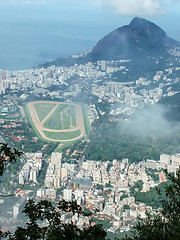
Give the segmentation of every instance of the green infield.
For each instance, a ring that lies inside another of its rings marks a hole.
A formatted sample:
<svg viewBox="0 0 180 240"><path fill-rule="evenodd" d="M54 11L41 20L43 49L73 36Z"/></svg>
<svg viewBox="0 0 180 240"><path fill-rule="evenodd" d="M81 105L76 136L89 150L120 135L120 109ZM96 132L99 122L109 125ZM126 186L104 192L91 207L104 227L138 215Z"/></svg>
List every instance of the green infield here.
<svg viewBox="0 0 180 240"><path fill-rule="evenodd" d="M66 105L62 104L64 105L59 105L59 106L54 112L48 119L44 124L43 127L50 129L61 130L68 129L72 129L70 128L76 127L76 113L75 106L68 105L68 104Z"/></svg>
<svg viewBox="0 0 180 240"><path fill-rule="evenodd" d="M55 105L56 104L50 103L51 104L43 103L37 103L35 104L34 105L35 109L38 116L40 122L46 117L48 113L52 110Z"/></svg>
<svg viewBox="0 0 180 240"><path fill-rule="evenodd" d="M63 109L67 108L66 107L66 105L59 105L57 109L54 112L47 120L44 124L43 127L50 129L62 129L62 125L61 116Z"/></svg>

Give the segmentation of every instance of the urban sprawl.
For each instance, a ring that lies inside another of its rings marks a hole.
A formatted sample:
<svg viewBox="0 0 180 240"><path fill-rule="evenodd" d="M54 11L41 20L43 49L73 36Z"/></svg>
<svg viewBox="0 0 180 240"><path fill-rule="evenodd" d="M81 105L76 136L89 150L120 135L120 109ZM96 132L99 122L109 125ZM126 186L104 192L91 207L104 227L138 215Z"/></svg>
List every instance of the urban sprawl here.
<svg viewBox="0 0 180 240"><path fill-rule="evenodd" d="M126 158L103 162L84 159L82 150L82 158L71 163L62 161L62 152L52 152L48 157L43 155L41 148L38 152L32 153L25 152L19 172L12 177L17 178L17 184L21 186L28 183L30 187L36 186L36 191L31 189L27 190L22 190L18 193L13 201L12 209L7 209L7 214L0 217L0 225L7 226L9 221L13 219L14 225L18 225L20 221L18 217L28 199L33 197L35 199L43 199L47 198L52 200L63 199L70 201L75 200L84 208L91 210L97 209L98 211L94 213L93 220L89 217L85 217L76 215L72 218L68 214L62 215L62 220L66 222L74 221L79 227L83 227L90 223L95 224L95 219L104 220L108 220L110 224L107 228L108 232L124 231L128 231L136 221L138 217L145 218L147 210L155 213L154 209L142 202L137 201L132 194L132 190L137 191L146 192L163 182L167 182L163 169L168 169L168 171L175 174L180 164L180 154L170 155L164 154L160 155L159 161L151 160L148 159L140 162L131 164ZM156 71L151 80L146 76L143 76L128 82L124 81L112 81L116 73L124 77L129 73L128 64L131 60L108 61L89 62L84 64L78 64L68 67L55 66L43 67L25 70L13 71L0 70L0 93L1 97L0 114L0 123L1 127L10 131L15 131L21 121L25 121L25 114L22 106L18 105L17 98L23 101L32 100L33 96L62 101L70 102L77 98L81 94L87 95L90 100L95 97L98 104L105 102L109 104L114 103L119 103L112 108L108 114L109 118L117 118L126 113L126 118L132 114L135 109L141 108L147 104L152 104L158 102L162 97L175 95L180 92L172 90L172 85L179 82L180 78L171 76L176 76L180 69L170 64L162 71ZM96 105L93 101L89 100L87 104L90 125L106 113L102 110L97 111ZM44 176L43 186L38 186L38 177L44 162L46 162L47 166ZM19 137L9 133L10 139L20 142L27 138L21 134ZM2 133L0 134L1 142L7 140ZM85 137L82 139L87 145L89 140ZM141 190L137 186L138 181L142 183ZM3 206L5 200L1 197L0 204ZM72 160L77 151L75 150L71 155ZM34 136L33 141L37 141L37 136ZM48 89L52 86L55 86L52 90ZM81 56L73 56L73 58L78 58ZM7 190L4 186L2 192ZM146 169L153 170L149 173ZM69 148L65 154L68 155ZM13 96L13 98L8 98L8 96ZM158 59L156 63L158 67Z"/></svg>

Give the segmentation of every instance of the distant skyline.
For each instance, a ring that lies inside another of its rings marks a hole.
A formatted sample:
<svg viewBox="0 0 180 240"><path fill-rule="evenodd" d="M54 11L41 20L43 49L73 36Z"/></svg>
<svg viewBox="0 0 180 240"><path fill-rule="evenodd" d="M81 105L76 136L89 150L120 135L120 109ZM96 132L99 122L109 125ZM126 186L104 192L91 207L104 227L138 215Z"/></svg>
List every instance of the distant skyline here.
<svg viewBox="0 0 180 240"><path fill-rule="evenodd" d="M14 0L0 0L0 7L1 11L0 18L0 49L1 55L0 64L0 68L11 69L28 68L44 62L48 59L54 59L55 58L78 53L92 47L103 37L118 27L129 24L133 17L137 16L145 18L153 22L162 28L166 32L168 36L180 41L180 32L179 28L180 16L180 0L90 0Z"/></svg>

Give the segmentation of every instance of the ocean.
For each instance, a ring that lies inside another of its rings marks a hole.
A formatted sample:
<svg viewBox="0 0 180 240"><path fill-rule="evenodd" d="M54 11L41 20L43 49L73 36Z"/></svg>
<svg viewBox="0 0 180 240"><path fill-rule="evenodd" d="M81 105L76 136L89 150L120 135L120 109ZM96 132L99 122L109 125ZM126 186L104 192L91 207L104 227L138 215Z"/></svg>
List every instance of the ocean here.
<svg viewBox="0 0 180 240"><path fill-rule="evenodd" d="M69 23L53 22L55 21L40 22L42 21L37 22L31 21L33 22L7 22L0 25L0 69L9 70L21 70L26 69L37 66L48 61L53 60L59 57L70 56L86 50L92 47L97 43L98 37L95 29L91 30L86 25L78 27L78 26Z"/></svg>

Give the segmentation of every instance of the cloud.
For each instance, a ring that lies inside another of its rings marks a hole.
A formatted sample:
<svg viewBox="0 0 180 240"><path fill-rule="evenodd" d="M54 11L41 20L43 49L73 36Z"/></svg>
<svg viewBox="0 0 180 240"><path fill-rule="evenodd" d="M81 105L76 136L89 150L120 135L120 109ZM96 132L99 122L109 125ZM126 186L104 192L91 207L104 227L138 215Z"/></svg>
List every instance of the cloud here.
<svg viewBox="0 0 180 240"><path fill-rule="evenodd" d="M176 0L103 0L102 4L104 8L108 8L110 7L114 10L116 14L130 16L149 16L162 14L167 12L168 11L168 7L174 4L178 4L178 1Z"/></svg>
<svg viewBox="0 0 180 240"><path fill-rule="evenodd" d="M162 105L158 104L153 104L155 105L148 105L142 109L137 110L132 116L131 120L127 123L121 124L121 126L124 130L124 134L131 134L139 137L144 136L148 137L150 135L155 134L162 137L169 136L173 134L178 131L179 131L180 127L179 124L166 120L166 115L169 110Z"/></svg>
<svg viewBox="0 0 180 240"><path fill-rule="evenodd" d="M154 132L161 131L161 135L163 131L167 133L167 129L171 128L170 127L170 124L165 120L164 116L166 112L166 110L164 107L157 104L156 104L145 107L141 110L137 111L134 115L131 124L131 131L140 133L139 132L147 134Z"/></svg>

